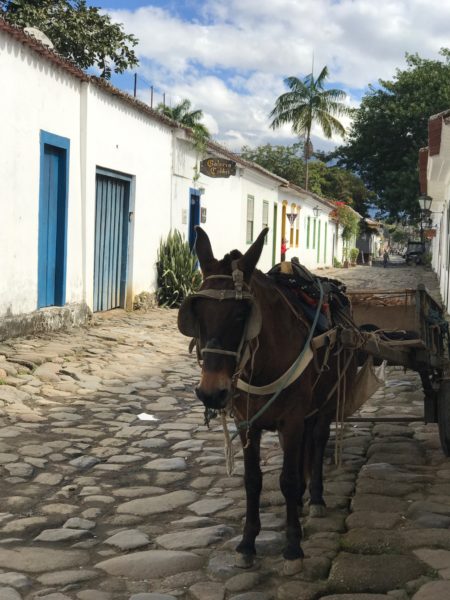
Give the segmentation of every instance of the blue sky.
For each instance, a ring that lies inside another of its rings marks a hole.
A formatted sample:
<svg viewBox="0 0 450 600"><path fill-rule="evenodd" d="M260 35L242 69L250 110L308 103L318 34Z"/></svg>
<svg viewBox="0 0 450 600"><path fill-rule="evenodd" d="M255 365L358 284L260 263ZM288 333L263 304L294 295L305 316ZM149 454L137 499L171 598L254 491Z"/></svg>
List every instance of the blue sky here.
<svg viewBox="0 0 450 600"><path fill-rule="evenodd" d="M288 126L275 131L270 129L268 115L277 97L286 90L282 80L291 74L301 78L311 72L313 55L315 74L326 64L330 70L329 85L346 91L348 106L357 106L369 83L376 83L379 78L392 78L397 67L403 68L405 52L418 52L422 57L436 58L440 47L449 45L447 25L450 21L450 4L434 0L290 0L230 0L220 3L215 0L100 0L90 3L106 9L115 21L123 23L126 32L135 34L139 40L138 95L143 101L150 102L149 84L153 85L155 102L161 101L163 92L169 105L188 97L195 108L201 108L205 115L205 122L217 140L236 151L244 144L253 146L267 142L289 144L297 140ZM328 149L342 140L326 140L320 129L312 131L315 149ZM113 78L113 84L132 92L133 74Z"/></svg>

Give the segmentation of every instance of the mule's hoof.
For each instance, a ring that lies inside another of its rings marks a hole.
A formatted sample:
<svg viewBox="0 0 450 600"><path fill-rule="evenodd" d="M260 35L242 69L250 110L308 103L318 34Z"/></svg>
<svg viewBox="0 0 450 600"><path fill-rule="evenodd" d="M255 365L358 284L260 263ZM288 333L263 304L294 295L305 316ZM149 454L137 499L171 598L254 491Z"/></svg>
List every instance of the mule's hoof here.
<svg viewBox="0 0 450 600"><path fill-rule="evenodd" d="M314 518L321 518L325 517L326 511L326 510L325 506L318 504L311 504L309 508L309 517Z"/></svg>
<svg viewBox="0 0 450 600"><path fill-rule="evenodd" d="M247 569L252 567L254 563L255 556L250 554L245 554L238 552L236 552L235 557L235 566L239 568Z"/></svg>
<svg viewBox="0 0 450 600"><path fill-rule="evenodd" d="M303 567L303 561L302 557L297 559L291 560L285 560L284 562L284 566L283 571L285 576L291 576L301 571Z"/></svg>

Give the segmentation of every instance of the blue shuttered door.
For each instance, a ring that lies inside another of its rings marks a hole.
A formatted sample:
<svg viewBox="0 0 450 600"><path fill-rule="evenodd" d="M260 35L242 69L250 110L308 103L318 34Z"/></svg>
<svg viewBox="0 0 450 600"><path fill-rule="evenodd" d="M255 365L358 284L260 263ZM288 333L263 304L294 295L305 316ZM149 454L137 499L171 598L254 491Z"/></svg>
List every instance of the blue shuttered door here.
<svg viewBox="0 0 450 600"><path fill-rule="evenodd" d="M65 301L65 284L64 280L65 268L66 214L67 210L66 193L66 150L48 144L44 144L41 159L41 179L39 213L38 282L38 308L59 305L63 305Z"/></svg>
<svg viewBox="0 0 450 600"><path fill-rule="evenodd" d="M191 188L190 191L190 199L189 222L189 245L191 249L194 247L196 236L195 226L200 225L200 195L198 191Z"/></svg>
<svg viewBox="0 0 450 600"><path fill-rule="evenodd" d="M94 274L94 311L102 311L124 306L125 300L127 268L128 242L128 227L130 184L129 180L97 173L96 182L96 210L95 233Z"/></svg>

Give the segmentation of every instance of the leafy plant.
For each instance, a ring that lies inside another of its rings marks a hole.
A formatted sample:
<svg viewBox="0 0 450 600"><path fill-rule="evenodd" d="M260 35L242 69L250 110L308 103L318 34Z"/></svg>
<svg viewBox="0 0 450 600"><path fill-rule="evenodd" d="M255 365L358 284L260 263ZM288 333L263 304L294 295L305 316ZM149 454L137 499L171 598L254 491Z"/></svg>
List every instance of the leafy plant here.
<svg viewBox="0 0 450 600"><path fill-rule="evenodd" d="M358 248L351 248L349 251L349 256L351 263L356 263L357 260L360 252Z"/></svg>
<svg viewBox="0 0 450 600"><path fill-rule="evenodd" d="M122 24L113 22L110 16L104 13L101 8L88 5L85 0L0 0L0 16L12 23L21 27L33 26L43 31L50 39L59 53L72 61L83 70L96 65L100 71L102 78L110 79L112 73L121 73L128 69L138 65L138 59L133 49L139 42L134 35L124 33Z"/></svg>
<svg viewBox="0 0 450 600"><path fill-rule="evenodd" d="M176 121L182 125L191 129L191 138L196 154L196 163L193 169L194 171L193 182L196 183L200 177L199 166L199 162L206 153L207 145L210 138L210 133L206 126L201 122L204 115L201 109L191 110L192 105L190 99L184 99L173 107L164 104L160 102L155 110Z"/></svg>
<svg viewBox="0 0 450 600"><path fill-rule="evenodd" d="M336 268L342 268L342 262L340 261L335 257L333 259L333 267Z"/></svg>
<svg viewBox="0 0 450 600"><path fill-rule="evenodd" d="M431 252L427 251L422 256L422 264L425 266L430 267L432 262L432 256Z"/></svg>
<svg viewBox="0 0 450 600"><path fill-rule="evenodd" d="M157 257L157 278L158 288L156 292L157 301L160 306L174 307L178 307L187 295L195 291L199 288L201 281L201 274L197 267L197 259L182 235L179 231L175 230L170 232L166 240L161 240Z"/></svg>
<svg viewBox="0 0 450 600"><path fill-rule="evenodd" d="M339 89L324 88L329 74L327 66L324 66L317 78L311 73L301 80L294 76L288 77L283 81L290 91L282 94L277 99L274 107L269 116L272 120L271 127L276 129L286 124L290 124L294 133L304 138L305 180L305 189L308 190L308 162L313 152L311 140L311 131L313 123L317 122L321 127L326 138L331 138L334 132L345 136L345 128L336 117L342 115L347 115L352 112L344 103L346 96L345 92Z"/></svg>
<svg viewBox="0 0 450 600"><path fill-rule="evenodd" d="M445 48L440 51L441 59L424 59L415 54L406 54L406 67L398 70L391 80L379 80L377 84L369 87L361 102L360 107L355 113L350 130L347 144L337 149L338 164L351 169L363 179L365 185L376 194L375 204L384 217L388 216L393 220L404 219L408 216L418 218L420 209L417 200L419 193L418 164L418 153L420 148L428 145L428 120L430 116L447 110L450 105L450 50Z"/></svg>

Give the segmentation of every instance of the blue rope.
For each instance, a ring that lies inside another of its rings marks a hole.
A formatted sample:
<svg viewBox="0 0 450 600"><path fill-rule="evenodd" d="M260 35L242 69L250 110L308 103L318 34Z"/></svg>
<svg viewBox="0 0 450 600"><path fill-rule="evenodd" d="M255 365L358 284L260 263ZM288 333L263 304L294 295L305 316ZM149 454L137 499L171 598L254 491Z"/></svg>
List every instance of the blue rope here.
<svg viewBox="0 0 450 600"><path fill-rule="evenodd" d="M316 279L320 290L320 295L315 315L307 340L299 356L286 373L285 376L284 381L287 381L292 372L294 372L297 367L300 363L309 347L315 331L320 315L323 302L323 298L324 294L320 279ZM237 424L237 430L231 438L231 442L236 438L239 433L239 430L251 427L254 422L270 407L284 389L283 382L280 383L279 388L269 400L253 416L249 421L245 420Z"/></svg>

